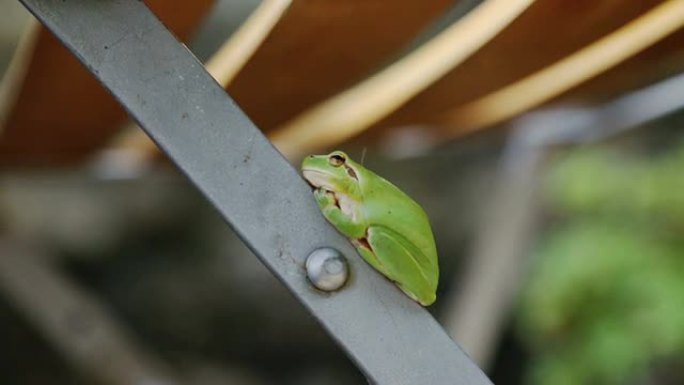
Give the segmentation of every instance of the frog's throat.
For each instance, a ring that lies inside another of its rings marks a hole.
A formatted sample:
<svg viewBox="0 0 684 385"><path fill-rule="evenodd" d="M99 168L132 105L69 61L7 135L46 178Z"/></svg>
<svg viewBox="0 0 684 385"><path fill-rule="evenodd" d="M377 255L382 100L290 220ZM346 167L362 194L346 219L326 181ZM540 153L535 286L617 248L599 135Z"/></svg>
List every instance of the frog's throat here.
<svg viewBox="0 0 684 385"><path fill-rule="evenodd" d="M322 172L318 170L307 169L303 169L302 173L305 179L312 187L317 188L322 188L328 191L333 190L333 186L330 182L330 175L326 173Z"/></svg>

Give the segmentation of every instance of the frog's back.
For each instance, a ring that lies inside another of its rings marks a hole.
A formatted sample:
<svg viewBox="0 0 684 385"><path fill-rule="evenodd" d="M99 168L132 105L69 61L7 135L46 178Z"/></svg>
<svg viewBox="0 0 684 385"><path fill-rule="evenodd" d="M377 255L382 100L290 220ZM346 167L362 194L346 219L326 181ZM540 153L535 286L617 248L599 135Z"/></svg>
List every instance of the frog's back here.
<svg viewBox="0 0 684 385"><path fill-rule="evenodd" d="M437 255L434 239L428 218L422 207L398 188L378 175L371 184L360 180L366 218L370 226L382 226L395 230L416 246L437 266Z"/></svg>

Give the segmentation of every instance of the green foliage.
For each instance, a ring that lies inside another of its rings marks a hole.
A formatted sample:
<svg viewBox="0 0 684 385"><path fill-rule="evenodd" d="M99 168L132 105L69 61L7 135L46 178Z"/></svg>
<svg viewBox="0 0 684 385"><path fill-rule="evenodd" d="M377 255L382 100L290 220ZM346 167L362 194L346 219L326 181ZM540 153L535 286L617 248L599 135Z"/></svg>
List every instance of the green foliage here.
<svg viewBox="0 0 684 385"><path fill-rule="evenodd" d="M648 375L649 369L661 359L684 356L684 214L684 147L655 159L629 158L597 149L575 152L552 167L548 196L554 211L563 215L563 224L552 230L541 245L528 286L524 289L519 314L519 329L523 338L536 354L529 375L529 383L551 385L589 384L606 385L632 383L635 378Z"/></svg>
<svg viewBox="0 0 684 385"><path fill-rule="evenodd" d="M549 196L555 208L571 215L602 215L614 217L626 216L632 219L646 218L661 221L674 221L677 226L684 226L684 144L668 154L654 159L629 157L625 155L598 149L582 150L574 153L557 163L551 173L549 187Z"/></svg>

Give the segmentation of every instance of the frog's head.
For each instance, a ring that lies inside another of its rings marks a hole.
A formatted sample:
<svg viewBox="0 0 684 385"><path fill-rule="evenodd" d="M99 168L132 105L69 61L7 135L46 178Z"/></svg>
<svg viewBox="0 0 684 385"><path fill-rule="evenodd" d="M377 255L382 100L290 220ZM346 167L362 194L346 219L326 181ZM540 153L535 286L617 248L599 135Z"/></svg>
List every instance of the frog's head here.
<svg viewBox="0 0 684 385"><path fill-rule="evenodd" d="M312 155L305 158L302 163L302 170L304 178L315 188L346 195L350 197L355 197L358 195L359 187L358 177L360 174L359 166L354 162L342 151L335 151L327 155Z"/></svg>

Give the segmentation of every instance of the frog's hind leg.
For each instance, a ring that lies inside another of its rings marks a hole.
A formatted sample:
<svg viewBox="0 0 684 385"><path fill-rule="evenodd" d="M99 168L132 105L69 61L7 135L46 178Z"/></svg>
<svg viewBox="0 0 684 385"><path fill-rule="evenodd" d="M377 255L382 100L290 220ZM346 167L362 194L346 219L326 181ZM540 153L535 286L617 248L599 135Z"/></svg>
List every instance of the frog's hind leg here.
<svg viewBox="0 0 684 385"><path fill-rule="evenodd" d="M426 306L434 302L438 280L438 268L424 253L403 236L393 230L383 226L371 226L367 232L369 245L374 252L373 257L383 268L381 272L398 285L401 290L411 298Z"/></svg>
<svg viewBox="0 0 684 385"><path fill-rule="evenodd" d="M421 299L401 282L396 279L377 257L372 249L372 247L365 238L360 239L355 239L351 242L356 246L357 250L364 260L386 277L395 283L400 290L413 300L420 303L425 303Z"/></svg>

